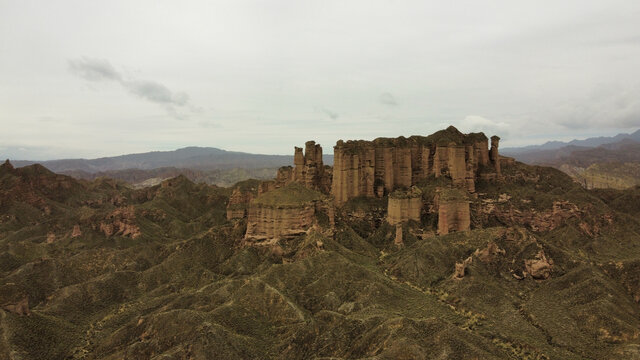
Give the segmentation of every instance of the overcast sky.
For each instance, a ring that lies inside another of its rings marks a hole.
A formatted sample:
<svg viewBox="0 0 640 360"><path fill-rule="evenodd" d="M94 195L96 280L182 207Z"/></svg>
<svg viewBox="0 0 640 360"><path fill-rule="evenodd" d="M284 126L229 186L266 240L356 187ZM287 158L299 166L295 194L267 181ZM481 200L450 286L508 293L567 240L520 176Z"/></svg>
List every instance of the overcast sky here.
<svg viewBox="0 0 640 360"><path fill-rule="evenodd" d="M640 127L640 1L632 1L356 1L238 1L56 1L0 0L0 157L43 159L66 157L94 157L193 146L209 146L257 153L288 154L311 138L321 143L328 154L338 139L372 139L379 136L426 135L452 124L464 131L481 131L502 136L502 146L515 146L632 131Z"/></svg>

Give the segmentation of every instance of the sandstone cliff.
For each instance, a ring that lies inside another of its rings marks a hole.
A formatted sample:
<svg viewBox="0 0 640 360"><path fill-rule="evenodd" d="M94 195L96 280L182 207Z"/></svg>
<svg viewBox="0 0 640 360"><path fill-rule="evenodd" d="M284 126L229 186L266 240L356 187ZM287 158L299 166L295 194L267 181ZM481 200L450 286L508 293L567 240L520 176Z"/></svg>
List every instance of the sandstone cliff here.
<svg viewBox="0 0 640 360"><path fill-rule="evenodd" d="M312 225L315 219L316 203L324 198L321 193L308 189L303 184L294 183L287 186L268 192L259 196L252 201L248 211L248 220L245 240L256 242L291 237L305 233Z"/></svg>
<svg viewBox="0 0 640 360"><path fill-rule="evenodd" d="M389 195L388 204L388 212L387 221L392 225L400 224L409 221L409 220L420 221L423 206L422 197L422 192L417 188L413 188L407 191L396 190L396 191Z"/></svg>
<svg viewBox="0 0 640 360"><path fill-rule="evenodd" d="M229 199L229 202L226 209L227 215L227 220L237 219L244 218L247 214L247 210L251 201L254 197L252 192L244 190L237 186L233 191Z"/></svg>
<svg viewBox="0 0 640 360"><path fill-rule="evenodd" d="M438 212L438 235L445 235L453 231L465 231L470 229L470 205L463 191L456 189L441 189L437 194L434 202Z"/></svg>
<svg viewBox="0 0 640 360"><path fill-rule="evenodd" d="M260 189L265 183L250 179L237 183L233 188L232 193L227 204L226 211L227 220L245 218L251 201L258 195L260 194Z"/></svg>
<svg viewBox="0 0 640 360"><path fill-rule="evenodd" d="M334 162L332 187L331 191L336 203L340 205L350 199L358 196L381 197L399 187L409 187L430 176L447 176L451 178L454 185L466 189L470 192L475 192L475 183L479 170L488 171L499 171L499 159L497 141L492 141L492 151L490 156L487 137L481 133L463 134L452 126L443 130L426 137L419 136L392 138L379 138L372 141L338 141L334 149Z"/></svg>

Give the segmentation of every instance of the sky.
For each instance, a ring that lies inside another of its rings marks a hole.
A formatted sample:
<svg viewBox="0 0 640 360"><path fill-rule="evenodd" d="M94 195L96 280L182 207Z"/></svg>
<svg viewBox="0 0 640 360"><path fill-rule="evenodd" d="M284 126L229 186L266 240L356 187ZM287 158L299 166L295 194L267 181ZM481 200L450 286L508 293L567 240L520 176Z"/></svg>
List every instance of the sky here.
<svg viewBox="0 0 640 360"><path fill-rule="evenodd" d="M271 154L290 154L307 140L317 140L328 153L338 139L366 139L429 134L453 124L463 132L478 131L501 136L501 147L539 144L549 140L567 140L634 131L640 127L640 1L382 1L378 0L160 1L64 1L0 0L0 157L19 159L90 158L193 146L210 146L229 150Z"/></svg>

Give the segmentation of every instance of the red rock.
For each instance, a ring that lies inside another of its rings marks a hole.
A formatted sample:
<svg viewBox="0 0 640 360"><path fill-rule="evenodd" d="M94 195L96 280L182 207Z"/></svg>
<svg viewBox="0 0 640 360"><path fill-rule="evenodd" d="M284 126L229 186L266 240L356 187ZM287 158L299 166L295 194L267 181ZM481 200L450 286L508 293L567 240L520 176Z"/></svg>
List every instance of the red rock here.
<svg viewBox="0 0 640 360"><path fill-rule="evenodd" d="M73 238L78 237L82 235L82 232L79 225L75 224L77 225L74 225L71 236Z"/></svg>

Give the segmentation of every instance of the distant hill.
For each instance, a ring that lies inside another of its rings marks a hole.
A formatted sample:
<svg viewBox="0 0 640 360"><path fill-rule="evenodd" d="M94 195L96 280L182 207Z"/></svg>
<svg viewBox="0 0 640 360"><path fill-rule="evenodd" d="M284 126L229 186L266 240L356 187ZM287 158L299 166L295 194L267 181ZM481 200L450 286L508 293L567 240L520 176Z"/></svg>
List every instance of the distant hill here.
<svg viewBox="0 0 640 360"><path fill-rule="evenodd" d="M530 164L552 166L566 173L586 188L607 188L626 189L640 184L640 142L630 138L624 138L616 142L603 144L596 147L569 145L557 149L535 150L512 154L517 160Z"/></svg>
<svg viewBox="0 0 640 360"><path fill-rule="evenodd" d="M231 186L240 181L248 179L268 180L272 179L276 176L277 168L258 168L254 169L238 168L230 168L210 170L196 170L187 168L163 167L164 168L146 169L131 169L103 171L92 173L80 170L76 170L62 171L61 174L68 175L78 179L93 180L100 178L110 178L126 182L137 188L156 185L165 180L182 175L196 183L203 183L225 187Z"/></svg>
<svg viewBox="0 0 640 360"><path fill-rule="evenodd" d="M293 164L293 156L287 155L270 155L228 151L211 147L187 147L171 151L158 151L92 159L67 159L43 161L17 160L11 160L15 167L19 167L38 163L55 172L82 171L90 173L130 169L141 169L146 170L166 167L185 168L197 170L209 170L239 168L250 169L275 168ZM325 154L324 159L328 164L332 164L333 157Z"/></svg>
<svg viewBox="0 0 640 360"><path fill-rule="evenodd" d="M540 145L533 145L521 147L507 147L499 149L501 153L509 156L513 156L517 158L519 154L530 153L536 151L557 150L568 146L583 147L597 147L606 144L616 143L626 139L640 142L640 130L638 130L631 134L623 133L610 137L594 137L581 140L573 140L568 142L554 141L550 141Z"/></svg>

